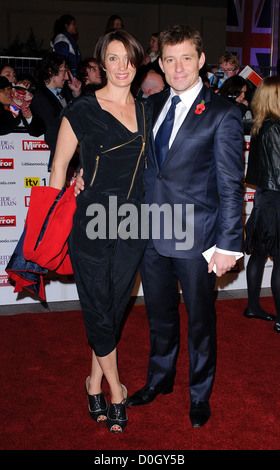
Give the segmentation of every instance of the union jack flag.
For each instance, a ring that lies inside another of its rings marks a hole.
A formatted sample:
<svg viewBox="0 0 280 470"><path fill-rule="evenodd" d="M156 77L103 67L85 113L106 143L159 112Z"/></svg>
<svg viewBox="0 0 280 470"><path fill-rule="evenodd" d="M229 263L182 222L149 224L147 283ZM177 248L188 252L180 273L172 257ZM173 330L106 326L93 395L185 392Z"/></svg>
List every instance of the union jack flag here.
<svg viewBox="0 0 280 470"><path fill-rule="evenodd" d="M228 0L226 36L226 50L231 52L238 56L239 60L242 65L249 65L263 67L268 67L272 65L271 60L273 25L273 12L276 3L278 4L280 0Z"/></svg>

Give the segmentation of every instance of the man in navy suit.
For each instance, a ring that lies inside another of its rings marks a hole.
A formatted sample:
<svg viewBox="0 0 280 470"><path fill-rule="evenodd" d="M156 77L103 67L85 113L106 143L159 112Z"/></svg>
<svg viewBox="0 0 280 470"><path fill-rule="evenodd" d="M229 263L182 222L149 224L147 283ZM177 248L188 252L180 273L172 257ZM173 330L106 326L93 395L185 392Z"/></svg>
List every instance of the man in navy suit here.
<svg viewBox="0 0 280 470"><path fill-rule="evenodd" d="M160 34L159 44L160 54L159 62L170 88L149 98L153 105L153 133L146 173L146 204L152 204L188 207L193 209L183 214L182 227L186 228L187 237L185 245L177 236L173 227L172 236L166 237L162 226L155 232L160 233L154 239L150 238L141 267L141 276L150 330L150 340L151 346L146 385L128 399L128 406L149 404L159 394L169 394L173 389L179 345L180 328L177 299L178 295L178 282L180 283L188 315L189 379L190 401L190 419L193 427L202 427L211 415L209 400L213 385L216 365L216 315L214 303L215 270L217 276L221 276L235 265L237 254L241 252L242 242L243 175L242 162L243 134L240 112L237 107L209 90L202 82L199 73L205 61L200 33L188 27L178 25ZM170 107L172 96L181 97L176 109L173 129L164 161L159 163L157 152L157 133ZM215 251L208 265L202 253L215 245Z"/></svg>

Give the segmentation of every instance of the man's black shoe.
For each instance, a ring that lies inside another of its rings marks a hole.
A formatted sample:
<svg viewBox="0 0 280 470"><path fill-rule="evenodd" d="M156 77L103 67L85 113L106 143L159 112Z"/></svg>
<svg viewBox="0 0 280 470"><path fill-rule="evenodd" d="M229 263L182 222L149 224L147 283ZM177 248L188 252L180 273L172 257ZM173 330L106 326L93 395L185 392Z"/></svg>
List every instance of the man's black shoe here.
<svg viewBox="0 0 280 470"><path fill-rule="evenodd" d="M133 394L132 396L127 399L127 405L130 406L136 406L148 404L154 400L158 394L162 394L163 395L171 393L173 390L173 385L174 384L166 386L153 388L146 385L141 389Z"/></svg>
<svg viewBox="0 0 280 470"><path fill-rule="evenodd" d="M191 404L190 411L189 415L192 426L198 428L202 427L209 419L211 415L211 413L210 406L208 402L192 402Z"/></svg>
<svg viewBox="0 0 280 470"><path fill-rule="evenodd" d="M245 317L250 319L251 318L261 319L267 321L276 321L276 316L265 312L264 314L258 314L249 310L247 307L244 311L244 315Z"/></svg>

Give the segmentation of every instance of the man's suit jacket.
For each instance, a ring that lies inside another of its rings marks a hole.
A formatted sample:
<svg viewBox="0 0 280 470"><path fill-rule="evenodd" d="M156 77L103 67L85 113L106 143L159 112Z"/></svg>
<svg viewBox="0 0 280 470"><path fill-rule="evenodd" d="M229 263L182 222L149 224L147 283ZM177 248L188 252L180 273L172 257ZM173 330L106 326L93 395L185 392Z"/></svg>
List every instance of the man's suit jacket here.
<svg viewBox="0 0 280 470"><path fill-rule="evenodd" d="M32 114L40 118L44 123L45 128L44 133L44 138L46 142L50 149L50 158L49 167L50 167L54 155L58 133L61 121L61 115L63 108L62 104L60 102L48 88L44 84L36 90L30 106ZM62 94L65 98L68 103L70 100L70 94L68 91L63 94L64 88Z"/></svg>
<svg viewBox="0 0 280 470"><path fill-rule="evenodd" d="M203 86L179 130L160 171L157 163L152 135L148 159L148 166L146 172L146 203L150 205L154 203L158 205L168 204L173 207L177 204L194 208L194 232L193 243L186 249L178 249L177 242L182 243L183 239L176 239L173 226L172 236L166 239L162 224L159 239L153 238L154 247L161 255L179 258L201 258L201 253L215 244L221 249L240 252L242 248L243 169L242 162L243 138L243 131L240 110L230 102L210 91L207 87ZM153 105L153 124L156 120L164 104L169 96L169 89L149 98ZM205 108L200 114L196 114L197 107L203 100ZM185 227L186 219L183 211L182 231ZM189 228L189 217L187 223Z"/></svg>

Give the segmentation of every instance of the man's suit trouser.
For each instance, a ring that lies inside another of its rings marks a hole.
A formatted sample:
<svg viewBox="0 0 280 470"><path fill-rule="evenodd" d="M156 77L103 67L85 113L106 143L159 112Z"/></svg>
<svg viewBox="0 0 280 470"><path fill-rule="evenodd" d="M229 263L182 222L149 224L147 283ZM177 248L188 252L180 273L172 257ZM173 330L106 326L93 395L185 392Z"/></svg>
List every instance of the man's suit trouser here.
<svg viewBox="0 0 280 470"><path fill-rule="evenodd" d="M151 348L147 380L147 385L151 387L164 386L174 382L180 338L180 320L178 310L178 280L181 287L188 315L189 382L191 401L207 401L210 396L214 381L216 362L216 315L214 301L215 273L208 274L207 265L205 259L181 259L162 256L153 248L147 248L141 266L141 276L150 331L150 338Z"/></svg>

